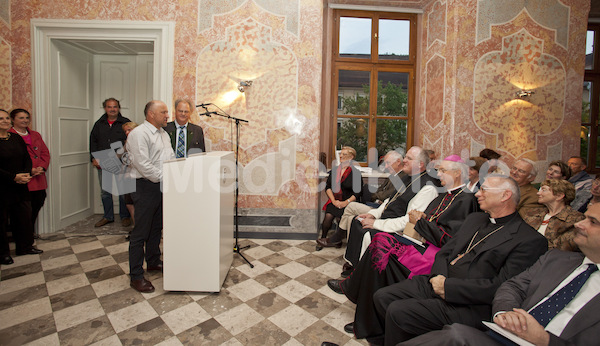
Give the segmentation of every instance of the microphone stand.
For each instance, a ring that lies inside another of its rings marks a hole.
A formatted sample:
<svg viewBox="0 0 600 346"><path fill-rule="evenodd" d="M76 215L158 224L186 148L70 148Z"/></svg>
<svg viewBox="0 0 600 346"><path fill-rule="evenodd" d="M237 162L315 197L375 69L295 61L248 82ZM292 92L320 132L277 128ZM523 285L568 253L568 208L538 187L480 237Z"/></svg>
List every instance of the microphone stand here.
<svg viewBox="0 0 600 346"><path fill-rule="evenodd" d="M239 145L240 127L240 123L243 122L248 123L248 121L240 118L233 117L223 111L223 113L206 111L208 112L201 114L210 117L211 113L212 114L218 115L227 119L235 121L236 129L236 140L235 163L235 230L234 234L235 242L233 252L238 254L251 268L254 268L254 265L250 263L247 259L241 252L241 250L251 247L249 245L239 248L239 227L238 216L239 188L239 178L238 171L239 163L238 159L239 155Z"/></svg>

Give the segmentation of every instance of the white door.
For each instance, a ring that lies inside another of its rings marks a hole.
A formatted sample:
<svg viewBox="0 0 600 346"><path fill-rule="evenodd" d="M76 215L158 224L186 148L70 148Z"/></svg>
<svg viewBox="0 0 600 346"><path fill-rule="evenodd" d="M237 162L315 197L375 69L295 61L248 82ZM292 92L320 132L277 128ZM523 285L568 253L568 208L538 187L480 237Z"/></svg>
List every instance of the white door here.
<svg viewBox="0 0 600 346"><path fill-rule="evenodd" d="M152 99L153 55L103 55L97 54L93 56L94 94L94 123L104 112L102 102L111 97L119 100L121 107L121 115L139 124L143 123L144 119L143 110L146 103ZM103 211L101 199L101 193L99 184L93 185L94 193L94 212L101 215ZM113 196L115 219L118 219L118 198Z"/></svg>
<svg viewBox="0 0 600 346"><path fill-rule="evenodd" d="M50 175L51 201L51 217L53 229L58 230L93 214L92 191L92 183L98 179L92 176L89 152L89 134L93 125L92 89L92 55L82 50L77 49L64 43L53 40L51 50L51 69L50 102L52 111L49 143L52 157Z"/></svg>

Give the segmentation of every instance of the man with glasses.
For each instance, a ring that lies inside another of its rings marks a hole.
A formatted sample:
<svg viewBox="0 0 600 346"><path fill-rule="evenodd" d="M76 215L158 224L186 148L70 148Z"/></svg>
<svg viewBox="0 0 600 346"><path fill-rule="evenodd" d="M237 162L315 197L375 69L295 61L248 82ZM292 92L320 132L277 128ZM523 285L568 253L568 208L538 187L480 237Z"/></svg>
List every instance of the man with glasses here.
<svg viewBox="0 0 600 346"><path fill-rule="evenodd" d="M462 223L469 214L480 210L473 194L466 188L467 165L456 154L442 160L438 169L441 182L446 191L433 200L424 212L413 210L409 211L410 224L422 240L421 244L412 243L401 235L382 232L376 235L352 274L345 280L329 280L328 285L334 292L346 295L356 306L354 321L343 328L349 333L354 332L357 338L362 338L383 333L382 326L378 323L373 303L373 295L378 289L401 281L416 275L428 274L432 266L436 252L445 244L456 235Z"/></svg>
<svg viewBox="0 0 600 346"><path fill-rule="evenodd" d="M525 210L529 208L538 208L544 206L537 202L538 198L537 194L538 190L531 184L537 175L537 170L533 162L528 159L520 159L515 161L510 171L510 176L515 180L519 187L520 198L517 209L521 215L524 215Z"/></svg>
<svg viewBox="0 0 600 346"><path fill-rule="evenodd" d="M430 275L419 275L396 284L379 289L373 296L378 322L385 327L384 335L373 335L367 340L376 344L394 345L430 331L442 329L445 324L460 323L479 328L482 320L489 320L494 293L501 283L518 274L533 264L547 249L547 239L522 220L516 209L519 199L519 187L513 179L502 175L490 174L476 195L481 209L487 213L471 213L465 220L454 238L444 245L437 254Z"/></svg>
<svg viewBox="0 0 600 346"><path fill-rule="evenodd" d="M579 210L591 196L592 177L585 171L587 167L586 161L584 158L577 156L572 156L567 162L572 174L568 181L572 183L575 187L576 192L576 196L571 205L572 209Z"/></svg>
<svg viewBox="0 0 600 346"><path fill-rule="evenodd" d="M370 231L381 231L391 233L402 232L409 220L407 212L413 210L424 211L432 200L438 196L438 188L441 182L436 178L431 176L425 171L430 159L427 154L421 147L413 146L407 152L403 161L404 166L403 171L408 175L401 179L402 184L396 186L397 192L380 206L354 218L351 224L347 247L344 258L354 266L358 263L361 254L371 240Z"/></svg>
<svg viewBox="0 0 600 346"><path fill-rule="evenodd" d="M204 152L205 150L205 145L202 127L189 122L192 111L194 109L193 104L190 100L179 99L175 101L175 121L168 122L164 129L168 134L171 139L171 145L176 154L176 158L186 157L190 154Z"/></svg>

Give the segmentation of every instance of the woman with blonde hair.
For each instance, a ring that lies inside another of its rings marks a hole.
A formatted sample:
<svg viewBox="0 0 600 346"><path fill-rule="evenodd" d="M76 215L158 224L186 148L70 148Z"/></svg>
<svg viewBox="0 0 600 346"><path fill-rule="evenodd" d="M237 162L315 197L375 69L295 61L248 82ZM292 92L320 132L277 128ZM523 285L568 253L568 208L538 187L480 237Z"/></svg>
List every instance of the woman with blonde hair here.
<svg viewBox="0 0 600 346"><path fill-rule="evenodd" d="M566 251L577 251L578 247L573 241L575 229L573 224L585 218L583 214L571 208L570 203L575 197L575 189L573 185L566 180L556 179L548 179L543 182L537 194L539 203L544 205L544 207L532 208L526 210L523 216L524 221L537 230L548 239L548 249L556 248Z"/></svg>
<svg viewBox="0 0 600 346"><path fill-rule="evenodd" d="M326 184L326 193L329 199L324 206L325 214L321 227L321 239L326 238L334 219L342 216L345 207L350 203L358 200L361 194L362 188L362 177L360 171L354 167L354 159L356 156L356 151L352 147L344 146L340 152L340 161L338 166L333 167L328 177ZM342 241L341 236L340 239L334 239L332 246L341 247ZM322 246L317 244L317 250L321 250Z"/></svg>

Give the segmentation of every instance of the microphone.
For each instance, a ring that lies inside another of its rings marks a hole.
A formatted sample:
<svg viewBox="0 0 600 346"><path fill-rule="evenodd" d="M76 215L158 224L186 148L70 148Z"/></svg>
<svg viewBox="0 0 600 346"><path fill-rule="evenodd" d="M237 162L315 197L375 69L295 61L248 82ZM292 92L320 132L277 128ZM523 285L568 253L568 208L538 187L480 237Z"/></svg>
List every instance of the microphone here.
<svg viewBox="0 0 600 346"><path fill-rule="evenodd" d="M200 113L199 112L199 116L204 116L202 115L209 117L211 117L211 114L217 114L217 112L211 111L206 111L208 112Z"/></svg>
<svg viewBox="0 0 600 346"><path fill-rule="evenodd" d="M205 107L209 105L212 105L212 103L203 103L195 106L198 107Z"/></svg>

